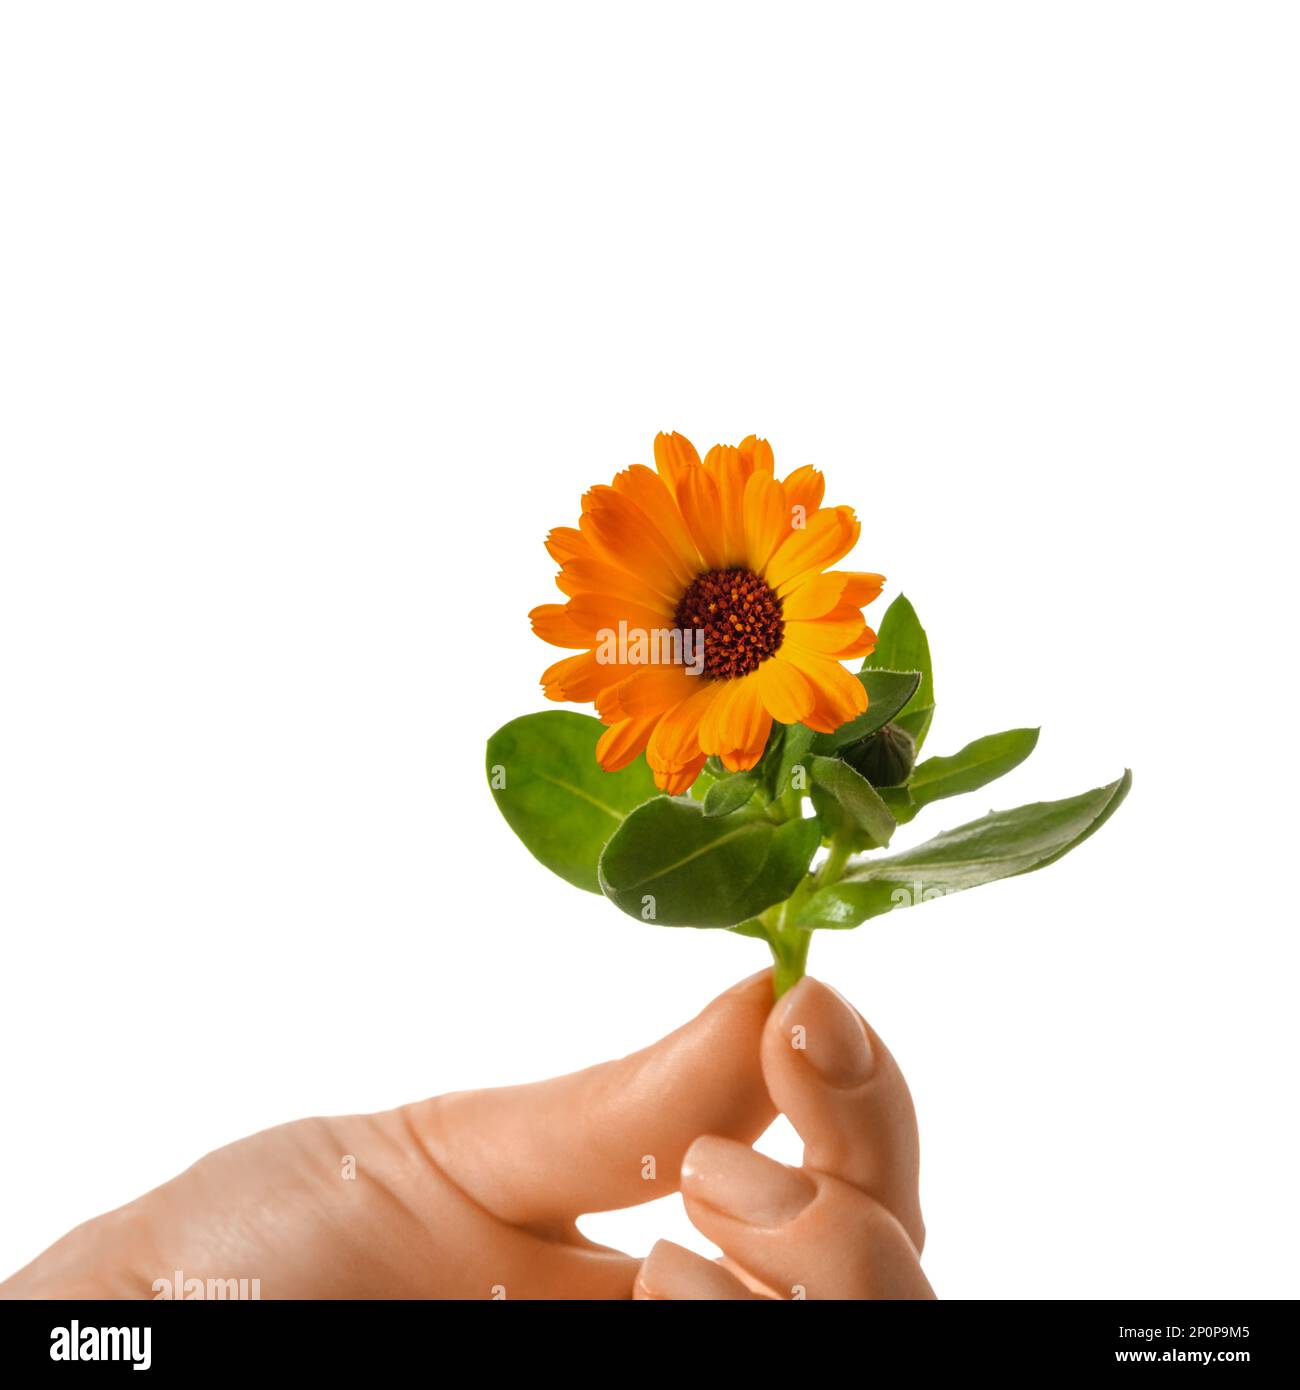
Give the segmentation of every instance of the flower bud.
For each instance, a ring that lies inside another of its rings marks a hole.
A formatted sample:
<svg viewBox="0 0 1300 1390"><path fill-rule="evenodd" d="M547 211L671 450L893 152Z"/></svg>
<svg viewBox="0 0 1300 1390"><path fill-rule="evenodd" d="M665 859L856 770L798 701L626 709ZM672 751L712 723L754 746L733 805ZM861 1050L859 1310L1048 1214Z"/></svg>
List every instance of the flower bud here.
<svg viewBox="0 0 1300 1390"><path fill-rule="evenodd" d="M874 733L840 750L839 756L877 788L897 787L906 783L911 774L915 761L915 741L907 730L894 723L888 723Z"/></svg>

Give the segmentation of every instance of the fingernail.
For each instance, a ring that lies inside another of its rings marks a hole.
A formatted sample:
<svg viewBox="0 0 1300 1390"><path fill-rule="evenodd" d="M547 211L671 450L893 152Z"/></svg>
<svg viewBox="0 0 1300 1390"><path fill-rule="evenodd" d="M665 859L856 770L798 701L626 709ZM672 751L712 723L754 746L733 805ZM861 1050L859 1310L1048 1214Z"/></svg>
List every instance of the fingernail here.
<svg viewBox="0 0 1300 1390"><path fill-rule="evenodd" d="M792 1046L826 1082L837 1087L850 1087L863 1084L872 1074L874 1060L867 1034L855 1010L836 990L813 978L804 976L786 996L782 1023Z"/></svg>
<svg viewBox="0 0 1300 1390"><path fill-rule="evenodd" d="M730 1291L731 1279L712 1262L672 1242L660 1240L653 1247L643 1263L637 1277L638 1283L649 1298L682 1300L699 1299L716 1299L721 1291Z"/></svg>
<svg viewBox="0 0 1300 1390"><path fill-rule="evenodd" d="M683 1193L728 1215L757 1226L779 1226L791 1220L812 1200L817 1188L800 1170L789 1168L735 1141L704 1135L693 1142L682 1162Z"/></svg>

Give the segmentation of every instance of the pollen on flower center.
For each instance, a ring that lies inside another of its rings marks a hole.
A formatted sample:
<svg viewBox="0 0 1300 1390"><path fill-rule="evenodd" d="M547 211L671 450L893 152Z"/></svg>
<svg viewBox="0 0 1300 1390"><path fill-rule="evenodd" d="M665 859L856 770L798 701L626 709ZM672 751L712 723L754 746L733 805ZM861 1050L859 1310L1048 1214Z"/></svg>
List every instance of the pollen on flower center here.
<svg viewBox="0 0 1300 1390"><path fill-rule="evenodd" d="M675 611L675 624L679 629L703 632L704 675L714 679L728 679L749 674L781 647L784 631L781 601L772 589L752 571L742 568L710 570L698 576L685 591Z"/></svg>

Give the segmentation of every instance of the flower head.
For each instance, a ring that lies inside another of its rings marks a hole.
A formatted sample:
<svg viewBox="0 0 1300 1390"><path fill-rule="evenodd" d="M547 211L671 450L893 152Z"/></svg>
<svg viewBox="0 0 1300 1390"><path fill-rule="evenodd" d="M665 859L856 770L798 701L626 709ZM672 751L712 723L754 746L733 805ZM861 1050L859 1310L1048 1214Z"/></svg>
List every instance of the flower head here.
<svg viewBox="0 0 1300 1390"><path fill-rule="evenodd" d="M866 688L839 663L871 652L877 639L860 612L882 591L882 575L830 569L854 547L861 529L851 507L822 507L823 475L806 465L777 481L770 444L751 435L738 446L714 446L702 460L684 436L659 434L654 445L656 470L637 464L584 494L579 526L552 529L546 547L561 568L556 582L568 602L539 606L530 615L537 635L557 646L577 651L543 673L543 690L553 700L593 704L607 728L596 749L602 768L621 769L644 749L658 787L675 795L689 788L710 754L734 772L752 768L763 753L774 719L829 733L866 710Z"/></svg>

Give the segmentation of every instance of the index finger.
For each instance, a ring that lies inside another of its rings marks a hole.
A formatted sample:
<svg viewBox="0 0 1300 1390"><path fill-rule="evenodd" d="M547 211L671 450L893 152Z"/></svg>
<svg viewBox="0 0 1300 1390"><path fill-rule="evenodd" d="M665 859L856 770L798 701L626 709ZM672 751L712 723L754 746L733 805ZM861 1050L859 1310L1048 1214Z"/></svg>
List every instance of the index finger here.
<svg viewBox="0 0 1300 1390"><path fill-rule="evenodd" d="M405 1108L412 1129L441 1171L474 1201L503 1220L519 1225L548 1226L583 1214L639 1204L677 1191L683 1154L698 1135L709 1131L752 1143L775 1115L760 1071L759 1042L772 999L771 971L762 971L718 997L693 1020L643 1051L575 1073L531 1084L448 1094Z"/></svg>

